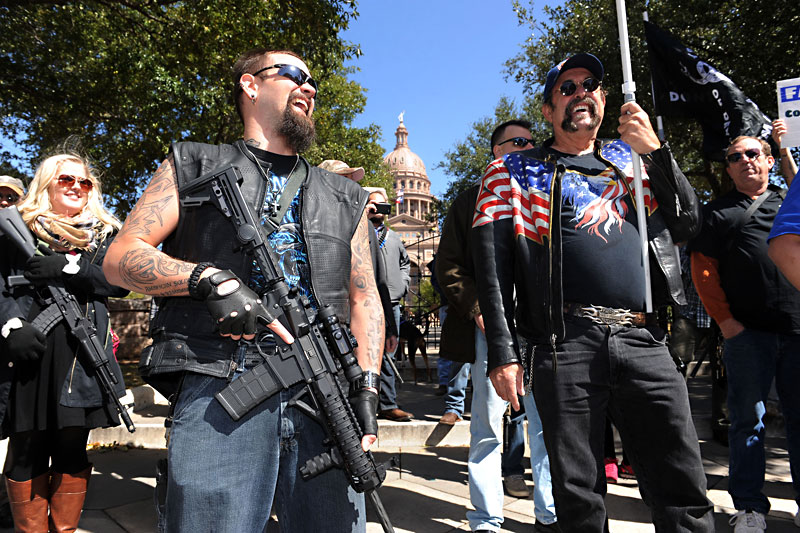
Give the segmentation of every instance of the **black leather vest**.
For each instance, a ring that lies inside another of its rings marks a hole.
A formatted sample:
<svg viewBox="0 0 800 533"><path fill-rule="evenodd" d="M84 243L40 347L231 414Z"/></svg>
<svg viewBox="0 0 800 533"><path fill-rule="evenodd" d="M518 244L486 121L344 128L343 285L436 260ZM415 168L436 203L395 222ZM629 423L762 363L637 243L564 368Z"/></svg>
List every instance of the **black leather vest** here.
<svg viewBox="0 0 800 533"><path fill-rule="evenodd" d="M368 194L353 181L309 165L302 157L299 163L308 165L308 176L301 188L301 223L311 269L311 286L318 303L330 305L343 323L349 323L349 301L351 240L367 201ZM188 297L170 297L156 299L157 311L151 323L151 335L155 342L143 352L140 369L144 375L181 371L190 371L222 377L230 376L238 342L220 336L204 302L196 301ZM211 204L205 204L199 207L186 208L181 205L179 222L175 230L163 243L162 250L170 256L195 263L210 262L220 269L230 269L243 280L249 280L253 258L240 252L232 222ZM196 143L172 143L177 189L214 170L234 165L244 178L240 188L249 205L258 206L257 217L260 213L266 190L265 181L252 155L241 140L232 145L212 145Z"/></svg>

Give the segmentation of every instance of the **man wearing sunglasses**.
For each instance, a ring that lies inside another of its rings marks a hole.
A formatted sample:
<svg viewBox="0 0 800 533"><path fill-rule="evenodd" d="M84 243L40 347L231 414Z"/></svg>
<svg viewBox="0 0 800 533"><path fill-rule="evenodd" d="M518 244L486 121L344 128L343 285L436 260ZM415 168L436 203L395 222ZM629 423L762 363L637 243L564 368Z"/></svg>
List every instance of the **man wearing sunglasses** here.
<svg viewBox="0 0 800 533"><path fill-rule="evenodd" d="M518 396L532 385L544 432L558 521L563 532L603 532L607 519L604 497L606 490L603 447L605 420L608 414L619 430L658 531L713 531L712 507L706 496L706 482L684 380L672 361L654 313L645 313L645 278L635 209L646 208L654 305L686 304L673 243L691 238L699 229L699 206L693 190L666 147L660 143L645 112L635 102L623 105L618 119L620 139L600 139L597 134L605 113L604 68L595 55L580 53L551 68L545 80L542 111L554 134L543 146L512 154L490 164L484 175L473 222L478 292L488 343L490 377L500 397L518 406ZM632 150L642 155L645 206L633 205ZM526 350L520 351L517 335L525 339ZM523 363L530 372L527 383L523 378Z"/></svg>
<svg viewBox="0 0 800 533"><path fill-rule="evenodd" d="M159 386L172 403L165 510L160 516L160 528L166 531L256 532L264 530L274 507L283 531L363 532L366 526L363 494L356 494L337 467L305 482L298 471L305 461L327 450L324 427L297 408L293 400L308 402L301 383L275 393L235 422L213 396L233 380L294 339L260 300L268 281L251 256L241 250L231 221L212 205L193 207L182 202L181 187L212 171L234 166L242 176L241 189L253 212L260 216L266 243L272 248L280 275L316 309L327 303L358 340L355 354L365 375L351 390L351 404L365 434L360 444L367 450L376 440L377 383L383 345L383 317L369 250L369 224L365 209L368 195L354 181L310 165L299 154L310 147L314 139L313 109L318 88L302 58L291 52L260 49L244 53L233 66L233 100L243 123L243 139L229 145L176 142L125 222L103 264L109 279L159 298L158 310L151 323L153 345L142 354L141 374Z"/></svg>
<svg viewBox="0 0 800 533"><path fill-rule="evenodd" d="M529 499L530 493L525 482L521 460L524 453L523 412L508 425L507 450L501 454L503 446L503 419L508 403L496 394L487 376L487 344L484 332L484 321L477 295L475 266L472 250L472 218L480 184L476 184L456 197L446 217L437 255L436 274L449 306L443 325L440 355L453 359L443 424L454 425L464 412L464 393L471 370L473 387L470 428L471 437L468 463L470 499L474 509L466 513L472 531L498 531L503 525L503 486L511 496ZM528 412L532 470L534 482L535 531L558 531L550 483L550 475L547 454L542 440L541 427L532 395L525 396L525 408ZM533 147L530 121L510 120L496 127L490 139L492 155L495 159Z"/></svg>
<svg viewBox="0 0 800 533"><path fill-rule="evenodd" d="M10 176L5 175L0 177L0 208L4 208L16 205L24 193L24 186L21 180Z"/></svg>
<svg viewBox="0 0 800 533"><path fill-rule="evenodd" d="M737 137L726 150L726 171L733 181L734 189L706 205L703 212L703 230L691 244L693 279L699 295L710 316L717 322L724 338L724 360L728 383L729 437L729 492L737 512L730 520L736 531L760 532L765 530L770 503L762 491L765 473L764 418L768 392L774 379L784 415L790 461L796 500L800 501L800 479L795 477L800 466L800 359L800 293L780 272L768 256L768 237L787 191L769 182L769 173L775 162L768 143L755 137ZM800 528L800 513L793 519Z"/></svg>

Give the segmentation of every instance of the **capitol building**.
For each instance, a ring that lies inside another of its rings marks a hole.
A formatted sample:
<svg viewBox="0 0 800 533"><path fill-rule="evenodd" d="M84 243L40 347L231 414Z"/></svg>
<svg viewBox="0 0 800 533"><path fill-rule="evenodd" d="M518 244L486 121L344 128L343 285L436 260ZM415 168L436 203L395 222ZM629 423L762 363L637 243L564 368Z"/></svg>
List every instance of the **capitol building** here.
<svg viewBox="0 0 800 533"><path fill-rule="evenodd" d="M410 150L408 143L409 133L403 122L403 114L399 116L400 122L395 132L396 144L394 150L385 156L384 161L393 177L396 200L392 214L387 221L389 227L399 234L405 246L411 261L412 291L417 292L420 276L429 277L432 273L427 267L438 248L439 236L433 205L435 199L430 190L431 184L426 172L425 165L419 156Z"/></svg>

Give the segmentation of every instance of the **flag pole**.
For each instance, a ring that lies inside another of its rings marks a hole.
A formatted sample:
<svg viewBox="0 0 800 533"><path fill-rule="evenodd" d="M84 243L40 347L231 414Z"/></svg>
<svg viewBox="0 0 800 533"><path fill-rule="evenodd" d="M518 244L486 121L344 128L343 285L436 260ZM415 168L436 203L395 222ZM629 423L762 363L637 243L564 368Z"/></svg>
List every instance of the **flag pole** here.
<svg viewBox="0 0 800 533"><path fill-rule="evenodd" d="M634 178L635 201L637 209L637 225L639 230L641 245L641 258L643 263L645 278L645 300L646 312L652 312L653 308L652 301L649 261L649 244L648 240L641 170L641 160L639 154L631 150ZM635 84L632 78L632 74L625 4L624 0L616 0L616 7L618 24L623 76L622 90L624 95L624 102L635 102Z"/></svg>
<svg viewBox="0 0 800 533"><path fill-rule="evenodd" d="M657 135L659 139L662 143L665 142L665 134L662 117L660 114L656 114ZM651 71L650 79L651 83L651 93L653 101L653 109L657 111L656 99L655 92L653 76ZM649 22L649 19L647 11L642 11L644 22Z"/></svg>

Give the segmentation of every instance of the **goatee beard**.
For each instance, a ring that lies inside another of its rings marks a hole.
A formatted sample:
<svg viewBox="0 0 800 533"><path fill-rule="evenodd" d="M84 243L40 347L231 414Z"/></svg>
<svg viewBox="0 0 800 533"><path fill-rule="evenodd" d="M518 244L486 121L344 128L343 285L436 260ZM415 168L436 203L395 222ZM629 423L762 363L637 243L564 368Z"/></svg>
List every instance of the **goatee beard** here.
<svg viewBox="0 0 800 533"><path fill-rule="evenodd" d="M283 113L278 133L283 136L288 146L298 153L302 153L311 147L315 139L315 126L313 120L294 111L292 107L288 103Z"/></svg>
<svg viewBox="0 0 800 533"><path fill-rule="evenodd" d="M566 108L564 117L561 124L562 130L569 132L576 132L579 130L579 126L572 120L572 112L577 105L582 104L586 104L589 108L589 112L591 119L585 129L590 130L600 125L601 119L598 115L596 102L587 96L583 98L572 102Z"/></svg>

